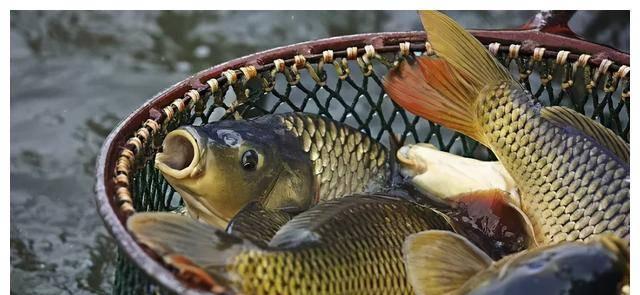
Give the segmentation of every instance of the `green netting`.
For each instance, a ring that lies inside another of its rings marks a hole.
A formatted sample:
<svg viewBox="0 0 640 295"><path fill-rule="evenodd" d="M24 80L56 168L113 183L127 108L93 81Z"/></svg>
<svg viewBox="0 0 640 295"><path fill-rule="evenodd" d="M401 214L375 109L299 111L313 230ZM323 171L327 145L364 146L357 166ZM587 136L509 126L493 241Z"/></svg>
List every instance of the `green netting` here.
<svg viewBox="0 0 640 295"><path fill-rule="evenodd" d="M397 54L376 55L369 59L360 57L356 60L338 59L331 64L305 62L304 68L285 67L283 71L267 70L258 73L256 78L248 80L241 78L232 85L221 85L218 91L210 92L194 107L176 115L170 121L163 124L162 129L136 159L136 168L131 187L134 206L137 211L159 211L172 210L180 204L180 198L154 167L153 158L165 134L181 125L191 124L198 125L225 119L246 118L272 113L301 111L321 114L360 129L388 146L388 134L393 133L400 135L402 143L429 142L443 150L464 156L487 160L494 158L491 153L472 139L410 114L391 101L382 88L382 78L392 66L402 59L418 56L422 52L414 52L408 57ZM543 105L562 105L570 107L595 119L619 134L628 142L630 125L629 120L629 77L620 79L612 72L597 74L598 68L593 66L577 67L572 63L558 64L555 57L534 61L531 56L520 56L512 60L504 50L496 55ZM128 261L123 253L119 253L114 289L114 294L168 294L133 264Z"/></svg>

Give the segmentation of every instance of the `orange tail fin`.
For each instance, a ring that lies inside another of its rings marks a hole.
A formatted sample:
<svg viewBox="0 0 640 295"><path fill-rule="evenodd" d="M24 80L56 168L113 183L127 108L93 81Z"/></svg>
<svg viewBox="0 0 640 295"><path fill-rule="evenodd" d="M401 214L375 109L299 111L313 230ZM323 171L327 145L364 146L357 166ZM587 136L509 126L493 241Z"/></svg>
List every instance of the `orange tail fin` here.
<svg viewBox="0 0 640 295"><path fill-rule="evenodd" d="M407 110L419 116L426 118L431 121L462 133L482 143L484 136L480 133L476 119L474 103L475 98L465 93L466 88L455 84L462 84L469 87L466 76L454 69L444 60L427 57L422 57L417 59L414 65L403 63L397 71L392 71L384 80L385 90L394 101Z"/></svg>
<svg viewBox="0 0 640 295"><path fill-rule="evenodd" d="M405 62L396 70L390 72L384 81L385 89L392 99L409 111L432 121L465 134L486 145L485 137L482 132L477 112L477 100L482 89L488 85L494 85L502 81L508 81L512 79L507 70L494 59L482 44L451 19L439 12L421 12L421 18L430 41L439 58L420 56L414 65L410 65Z"/></svg>

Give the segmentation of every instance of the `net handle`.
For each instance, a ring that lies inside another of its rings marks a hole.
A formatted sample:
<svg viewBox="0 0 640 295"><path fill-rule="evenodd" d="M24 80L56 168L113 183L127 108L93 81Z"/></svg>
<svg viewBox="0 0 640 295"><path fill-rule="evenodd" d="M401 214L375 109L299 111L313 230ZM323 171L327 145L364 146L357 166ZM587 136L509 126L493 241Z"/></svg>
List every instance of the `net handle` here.
<svg viewBox="0 0 640 295"><path fill-rule="evenodd" d="M576 12L575 10L541 10L524 24L520 29L527 30L537 30L542 32L576 38L580 38L569 26L569 22Z"/></svg>

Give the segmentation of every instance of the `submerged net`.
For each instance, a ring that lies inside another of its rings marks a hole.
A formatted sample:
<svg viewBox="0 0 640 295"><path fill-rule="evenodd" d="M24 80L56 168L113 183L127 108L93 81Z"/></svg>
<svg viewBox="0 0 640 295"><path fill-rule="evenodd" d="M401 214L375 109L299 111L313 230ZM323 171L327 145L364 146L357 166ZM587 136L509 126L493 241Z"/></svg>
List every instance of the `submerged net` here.
<svg viewBox="0 0 640 295"><path fill-rule="evenodd" d="M329 50L313 58L296 56L287 61L277 60L272 64L260 68L248 67L225 72L219 77L208 81L205 88L191 91L162 110L162 123L147 122L136 135L138 140L131 141L137 148L126 182L131 198L117 199L122 210L149 211L171 211L181 204L179 196L154 167L154 158L166 133L182 125L199 125L220 120L256 117L265 114L295 111L321 114L359 129L388 146L389 134L399 134L401 143L429 142L444 151L485 160L493 159L493 154L470 138L408 113L392 101L385 93L382 86L382 77L401 60L432 53L424 49L429 47L428 43L419 45L403 43L394 52L378 53L371 46L358 50L354 47L335 54ZM599 65L590 62L588 55L573 55L565 51L553 52L537 48L529 53L519 52L519 46L501 46L495 43L489 46L490 50L543 105L563 105L578 111L598 121L621 136L628 142L630 126L629 118L630 108L629 68L604 59ZM138 268L121 252L118 257L113 294L169 294Z"/></svg>

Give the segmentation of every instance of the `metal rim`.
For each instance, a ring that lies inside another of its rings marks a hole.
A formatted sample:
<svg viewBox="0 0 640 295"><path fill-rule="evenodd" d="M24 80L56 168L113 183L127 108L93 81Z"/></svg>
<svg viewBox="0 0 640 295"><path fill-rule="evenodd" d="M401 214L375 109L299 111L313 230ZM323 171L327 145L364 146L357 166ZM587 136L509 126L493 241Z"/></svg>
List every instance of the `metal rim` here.
<svg viewBox="0 0 640 295"><path fill-rule="evenodd" d="M411 50L418 50L420 46L414 46L415 42L424 44L427 35L423 32L393 32L391 33L372 33L330 38L300 43L268 50L229 61L202 71L175 84L151 98L116 126L104 142L97 160L95 199L98 211L108 229L124 252L148 275L173 292L184 294L210 294L186 286L161 264L149 256L133 239L125 227L126 216L117 215L114 197L115 191L114 181L115 162L118 150L126 146L126 141L145 120L150 118L161 119L162 115L158 110L167 105L193 88L203 92L209 88L204 81L219 76L228 69L236 70L244 66L255 66L259 71L273 66L272 62L277 59L285 59L286 64L292 64L294 55L303 55L309 60L320 58L323 50L331 49L337 51L357 46L359 56L363 54L365 45L373 45L378 52L398 51L398 43L411 42ZM498 42L522 44L520 52L531 55L536 47L545 47L551 50L545 52L545 56L558 53L553 51L565 49L594 55L590 63L597 66L603 59L609 59L617 63L611 69L615 71L620 65L628 65L630 55L609 47L570 37L546 32L538 27L504 31L470 31L484 44ZM569 60L577 60L579 55L570 55ZM508 50L508 46L501 46L500 51ZM225 80L223 75L220 82Z"/></svg>

